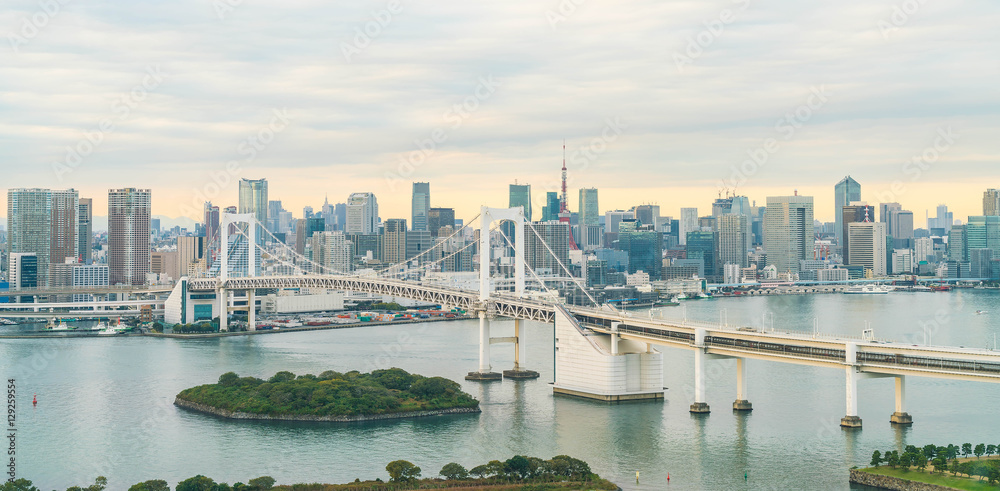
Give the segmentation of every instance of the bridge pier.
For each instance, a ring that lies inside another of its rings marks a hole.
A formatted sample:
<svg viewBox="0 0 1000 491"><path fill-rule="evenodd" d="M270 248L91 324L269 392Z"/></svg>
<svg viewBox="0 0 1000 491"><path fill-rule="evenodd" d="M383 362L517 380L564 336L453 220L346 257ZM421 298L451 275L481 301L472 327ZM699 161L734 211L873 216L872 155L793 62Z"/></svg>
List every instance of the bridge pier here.
<svg viewBox="0 0 1000 491"><path fill-rule="evenodd" d="M905 426L912 425L912 417L904 411L905 397L905 376L897 376L895 379L895 411L891 417L890 422L895 425L903 425Z"/></svg>
<svg viewBox="0 0 1000 491"><path fill-rule="evenodd" d="M477 381L494 381L502 379L502 374L491 371L490 358L490 322L486 315L486 311L482 310L478 313L480 326L480 352L479 371L469 372L465 378L466 380Z"/></svg>
<svg viewBox="0 0 1000 491"><path fill-rule="evenodd" d="M854 366L848 366L846 369L846 407L847 415L841 421L840 426L846 428L862 428L862 419L858 416L857 405L857 384L859 376Z"/></svg>
<svg viewBox="0 0 1000 491"><path fill-rule="evenodd" d="M695 379L694 383L695 401L690 407L690 412L697 414L706 414L710 412L710 408L705 399L705 371L704 362L706 357L704 340L705 342L706 333L705 329L695 329L695 341L694 343L697 348L695 351Z"/></svg>
<svg viewBox="0 0 1000 491"><path fill-rule="evenodd" d="M521 319L514 319L514 335L513 339L514 347L514 366L512 370L506 370L502 372L503 378L520 379L530 379L539 378L540 374L536 371L523 369L520 366L520 353L521 349L520 345Z"/></svg>
<svg viewBox="0 0 1000 491"><path fill-rule="evenodd" d="M247 290L248 310L248 324L247 331L256 331L256 325L255 290Z"/></svg>
<svg viewBox="0 0 1000 491"><path fill-rule="evenodd" d="M752 404L748 401L747 392L747 375L746 360L743 358L736 358L737 368L737 397L733 404L734 411L752 411Z"/></svg>
<svg viewBox="0 0 1000 491"><path fill-rule="evenodd" d="M228 305L227 290L223 287L218 290L219 316L219 323L220 332L224 332L228 331Z"/></svg>

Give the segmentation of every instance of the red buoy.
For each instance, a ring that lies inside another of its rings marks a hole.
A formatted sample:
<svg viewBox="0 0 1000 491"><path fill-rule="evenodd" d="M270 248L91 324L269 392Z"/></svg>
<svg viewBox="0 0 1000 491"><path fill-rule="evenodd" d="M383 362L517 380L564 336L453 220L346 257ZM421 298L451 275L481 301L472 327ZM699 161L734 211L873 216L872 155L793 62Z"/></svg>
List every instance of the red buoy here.
<svg viewBox="0 0 1000 491"><path fill-rule="evenodd" d="M33 397L33 406L37 406L37 394L34 394Z"/></svg>

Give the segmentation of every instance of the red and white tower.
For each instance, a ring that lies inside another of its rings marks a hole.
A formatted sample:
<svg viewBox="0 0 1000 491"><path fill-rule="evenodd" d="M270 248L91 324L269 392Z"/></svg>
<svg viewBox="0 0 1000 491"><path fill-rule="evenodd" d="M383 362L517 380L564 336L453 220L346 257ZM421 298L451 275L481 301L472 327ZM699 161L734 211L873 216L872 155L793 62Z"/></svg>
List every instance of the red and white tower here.
<svg viewBox="0 0 1000 491"><path fill-rule="evenodd" d="M568 207L567 176L567 171L565 155L566 148L564 139L563 148L563 163L561 172L562 182L562 190L560 207L559 220L561 222L567 223L569 230L569 244L570 250L580 250L576 243L572 231L571 218L571 214Z"/></svg>

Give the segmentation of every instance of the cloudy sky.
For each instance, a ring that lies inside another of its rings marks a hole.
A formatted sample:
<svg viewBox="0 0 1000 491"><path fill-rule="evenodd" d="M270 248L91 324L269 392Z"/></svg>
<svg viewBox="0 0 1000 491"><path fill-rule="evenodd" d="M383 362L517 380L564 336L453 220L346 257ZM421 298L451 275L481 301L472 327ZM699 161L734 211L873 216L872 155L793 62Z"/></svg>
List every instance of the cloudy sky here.
<svg viewBox="0 0 1000 491"><path fill-rule="evenodd" d="M557 186L564 138L570 163L571 208L576 209L578 187L599 187L602 210L656 202L664 214L677 216L682 205L707 209L718 193L730 187L762 204L768 195L814 195L818 219L833 220L832 186L848 173L861 182L868 202L898 201L918 215L944 202L960 217L981 212L982 190L1000 184L1000 3L984 0L702 1L588 0L479 2L436 1L192 0L158 1L8 0L0 12L0 142L4 187L74 188L95 199L96 214L103 214L109 187L153 188L155 214L194 217L205 198L223 206L237 203L236 179L267 177L271 195L299 217L303 206L342 201L354 190L377 194L383 218L409 216L410 182L431 181L432 206L455 206L458 216L471 217L480 205L506 206L508 182L531 183L537 200Z"/></svg>

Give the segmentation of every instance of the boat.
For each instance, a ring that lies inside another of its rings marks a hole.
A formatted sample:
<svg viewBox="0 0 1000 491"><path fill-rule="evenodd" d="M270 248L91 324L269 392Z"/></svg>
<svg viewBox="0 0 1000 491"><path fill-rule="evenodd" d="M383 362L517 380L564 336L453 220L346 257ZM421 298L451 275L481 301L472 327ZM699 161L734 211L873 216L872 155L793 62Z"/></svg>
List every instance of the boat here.
<svg viewBox="0 0 1000 491"><path fill-rule="evenodd" d="M56 324L56 320L53 318L45 328L46 331L68 331L76 329L76 326L70 326L63 321L60 320L58 324Z"/></svg>
<svg viewBox="0 0 1000 491"><path fill-rule="evenodd" d="M851 286L842 293L849 294L886 294L893 290L891 287L883 285L869 284L858 286Z"/></svg>
<svg viewBox="0 0 1000 491"><path fill-rule="evenodd" d="M948 291L950 290L950 286L946 285L930 285L930 289L933 291Z"/></svg>
<svg viewBox="0 0 1000 491"><path fill-rule="evenodd" d="M976 313L978 315L980 315L988 313L988 311L982 310L977 310Z"/></svg>
<svg viewBox="0 0 1000 491"><path fill-rule="evenodd" d="M119 319L117 324L113 326L108 324L97 324L104 327L98 332L98 335L118 335L127 333L128 328L121 325L121 320Z"/></svg>

